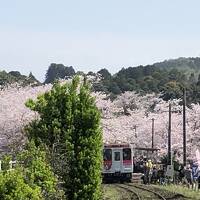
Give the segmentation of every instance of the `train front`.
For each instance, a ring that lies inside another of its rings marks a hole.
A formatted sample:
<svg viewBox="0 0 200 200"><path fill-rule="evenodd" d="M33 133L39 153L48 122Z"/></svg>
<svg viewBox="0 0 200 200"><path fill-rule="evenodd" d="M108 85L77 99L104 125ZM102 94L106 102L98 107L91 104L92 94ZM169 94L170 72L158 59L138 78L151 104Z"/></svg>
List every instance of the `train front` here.
<svg viewBox="0 0 200 200"><path fill-rule="evenodd" d="M103 177L104 181L120 180L121 181L130 181L132 177L133 168L132 153L132 149L130 144L106 144L104 145L103 158L103 164L104 162L103 171Z"/></svg>

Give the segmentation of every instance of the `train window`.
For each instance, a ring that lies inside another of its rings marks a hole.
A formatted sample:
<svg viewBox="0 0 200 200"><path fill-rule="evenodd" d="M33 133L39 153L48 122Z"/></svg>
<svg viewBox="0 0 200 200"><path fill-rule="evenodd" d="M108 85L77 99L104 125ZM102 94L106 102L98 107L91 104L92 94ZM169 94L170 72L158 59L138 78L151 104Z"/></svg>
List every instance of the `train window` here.
<svg viewBox="0 0 200 200"><path fill-rule="evenodd" d="M115 161L120 161L120 152L115 152L114 155Z"/></svg>
<svg viewBox="0 0 200 200"><path fill-rule="evenodd" d="M127 148L125 149L123 149L123 160L131 160L131 149Z"/></svg>
<svg viewBox="0 0 200 200"><path fill-rule="evenodd" d="M104 149L104 161L111 161L112 159L112 150L110 149Z"/></svg>

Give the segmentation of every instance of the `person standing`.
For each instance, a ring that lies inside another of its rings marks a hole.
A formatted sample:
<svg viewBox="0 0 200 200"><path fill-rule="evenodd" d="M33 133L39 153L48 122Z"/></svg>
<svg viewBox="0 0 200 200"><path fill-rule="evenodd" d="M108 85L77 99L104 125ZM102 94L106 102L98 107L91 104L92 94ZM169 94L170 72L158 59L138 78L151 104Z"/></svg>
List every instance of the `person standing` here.
<svg viewBox="0 0 200 200"><path fill-rule="evenodd" d="M185 177L188 188L191 188L192 184L193 186L193 181L192 170L190 164L188 164L185 169Z"/></svg>
<svg viewBox="0 0 200 200"><path fill-rule="evenodd" d="M197 177L198 190L200 190L200 165L198 168L198 179Z"/></svg>
<svg viewBox="0 0 200 200"><path fill-rule="evenodd" d="M151 160L148 160L146 164L146 172L147 184L150 184L151 182L152 173L153 165Z"/></svg>
<svg viewBox="0 0 200 200"><path fill-rule="evenodd" d="M199 172L199 168L198 163L193 163L192 166L192 173L193 181L192 188L196 190L198 187L198 182Z"/></svg>

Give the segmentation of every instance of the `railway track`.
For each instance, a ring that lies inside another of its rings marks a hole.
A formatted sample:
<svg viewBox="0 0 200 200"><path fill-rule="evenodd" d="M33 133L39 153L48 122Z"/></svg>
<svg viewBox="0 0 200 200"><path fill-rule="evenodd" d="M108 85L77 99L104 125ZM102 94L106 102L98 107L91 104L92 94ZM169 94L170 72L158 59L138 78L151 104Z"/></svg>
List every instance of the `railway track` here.
<svg viewBox="0 0 200 200"><path fill-rule="evenodd" d="M166 198L159 193L150 189L146 187L144 187L140 185L130 184L126 184L127 186L136 188L140 190L146 191L153 194L156 198L157 196L157 199L162 200L168 200Z"/></svg>
<svg viewBox="0 0 200 200"><path fill-rule="evenodd" d="M118 184L120 183L115 183L111 185L118 191L118 193L119 194L115 195L116 199L127 200L184 200L189 199L185 196L177 193L171 192L157 188L155 188L149 185L145 185L130 183Z"/></svg>
<svg viewBox="0 0 200 200"><path fill-rule="evenodd" d="M154 191L148 188L144 187L140 186L142 185L128 184L116 184L117 187L123 189L132 194L131 197L132 200L154 199L155 200L159 199L160 200L167 200L166 198L157 192ZM145 197L144 193L141 192L144 191L150 193L150 196L149 197ZM153 194L154 198L152 196Z"/></svg>
<svg viewBox="0 0 200 200"><path fill-rule="evenodd" d="M133 188L128 185L122 184L116 184L117 187L125 190L130 193L131 193L131 200L142 200L138 193L136 191L135 192Z"/></svg>

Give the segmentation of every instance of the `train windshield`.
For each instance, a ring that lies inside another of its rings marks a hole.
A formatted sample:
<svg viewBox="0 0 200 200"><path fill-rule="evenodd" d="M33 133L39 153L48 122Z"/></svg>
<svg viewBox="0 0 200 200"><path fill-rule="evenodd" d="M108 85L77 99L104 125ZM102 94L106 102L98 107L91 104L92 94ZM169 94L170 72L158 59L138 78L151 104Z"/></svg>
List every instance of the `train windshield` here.
<svg viewBox="0 0 200 200"><path fill-rule="evenodd" d="M120 152L115 152L114 156L115 154L115 161L120 161Z"/></svg>
<svg viewBox="0 0 200 200"><path fill-rule="evenodd" d="M123 160L131 160L131 149L130 148L127 148L123 149Z"/></svg>
<svg viewBox="0 0 200 200"><path fill-rule="evenodd" d="M112 150L110 149L104 149L104 161L111 161L112 159Z"/></svg>

